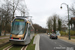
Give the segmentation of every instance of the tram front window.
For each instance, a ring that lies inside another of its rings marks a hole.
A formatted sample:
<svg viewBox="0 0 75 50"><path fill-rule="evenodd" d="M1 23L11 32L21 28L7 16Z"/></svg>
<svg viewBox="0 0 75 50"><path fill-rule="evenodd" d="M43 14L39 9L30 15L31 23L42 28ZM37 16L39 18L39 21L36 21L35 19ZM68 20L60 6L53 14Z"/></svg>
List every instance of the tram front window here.
<svg viewBox="0 0 75 50"><path fill-rule="evenodd" d="M12 28L11 33L14 34L18 35L19 34L23 34L24 32L25 26L25 22L12 22Z"/></svg>

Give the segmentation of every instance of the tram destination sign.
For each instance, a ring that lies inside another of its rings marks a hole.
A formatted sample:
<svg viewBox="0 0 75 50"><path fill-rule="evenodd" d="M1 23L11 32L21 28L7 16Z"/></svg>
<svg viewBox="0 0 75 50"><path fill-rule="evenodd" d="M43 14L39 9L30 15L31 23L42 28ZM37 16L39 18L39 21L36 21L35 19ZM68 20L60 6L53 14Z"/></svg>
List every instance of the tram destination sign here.
<svg viewBox="0 0 75 50"><path fill-rule="evenodd" d="M15 21L22 21L23 23L24 19L15 19Z"/></svg>

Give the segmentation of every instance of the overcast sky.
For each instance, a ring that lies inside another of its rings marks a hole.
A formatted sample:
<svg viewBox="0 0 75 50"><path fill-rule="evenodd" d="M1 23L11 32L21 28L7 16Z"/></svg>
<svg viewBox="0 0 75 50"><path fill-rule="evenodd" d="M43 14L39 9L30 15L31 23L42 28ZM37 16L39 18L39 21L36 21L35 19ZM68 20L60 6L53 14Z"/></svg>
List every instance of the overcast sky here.
<svg viewBox="0 0 75 50"><path fill-rule="evenodd" d="M25 0L27 7L28 7L30 16L32 16L32 19L33 23L39 24L41 26L45 28L46 27L47 27L46 23L49 16L52 16L53 14L57 14L61 17L59 18L65 18L66 15L67 17L67 7L64 5L62 5L63 9L60 9L61 3L65 3L69 5L69 8L72 4L73 2L74 4L74 0Z"/></svg>

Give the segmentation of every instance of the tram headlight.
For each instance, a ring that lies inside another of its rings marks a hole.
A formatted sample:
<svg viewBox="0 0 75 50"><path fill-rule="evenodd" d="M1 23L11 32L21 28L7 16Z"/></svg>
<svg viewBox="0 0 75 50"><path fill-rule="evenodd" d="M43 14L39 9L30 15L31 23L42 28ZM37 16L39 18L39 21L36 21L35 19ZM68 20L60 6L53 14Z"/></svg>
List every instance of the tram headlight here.
<svg viewBox="0 0 75 50"><path fill-rule="evenodd" d="M19 38L19 40L23 40L23 38Z"/></svg>
<svg viewBox="0 0 75 50"><path fill-rule="evenodd" d="M21 40L21 38L18 39Z"/></svg>
<svg viewBox="0 0 75 50"><path fill-rule="evenodd" d="M11 39L13 39L12 36Z"/></svg>

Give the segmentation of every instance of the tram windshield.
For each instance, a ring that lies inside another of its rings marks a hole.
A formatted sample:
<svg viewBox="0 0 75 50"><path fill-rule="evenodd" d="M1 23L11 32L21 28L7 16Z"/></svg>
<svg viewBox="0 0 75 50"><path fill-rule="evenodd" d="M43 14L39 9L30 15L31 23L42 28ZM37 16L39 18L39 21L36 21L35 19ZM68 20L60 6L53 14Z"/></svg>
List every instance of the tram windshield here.
<svg viewBox="0 0 75 50"><path fill-rule="evenodd" d="M12 28L11 33L14 34L18 35L19 34L23 34L24 32L25 24L27 23L23 22L12 22Z"/></svg>

